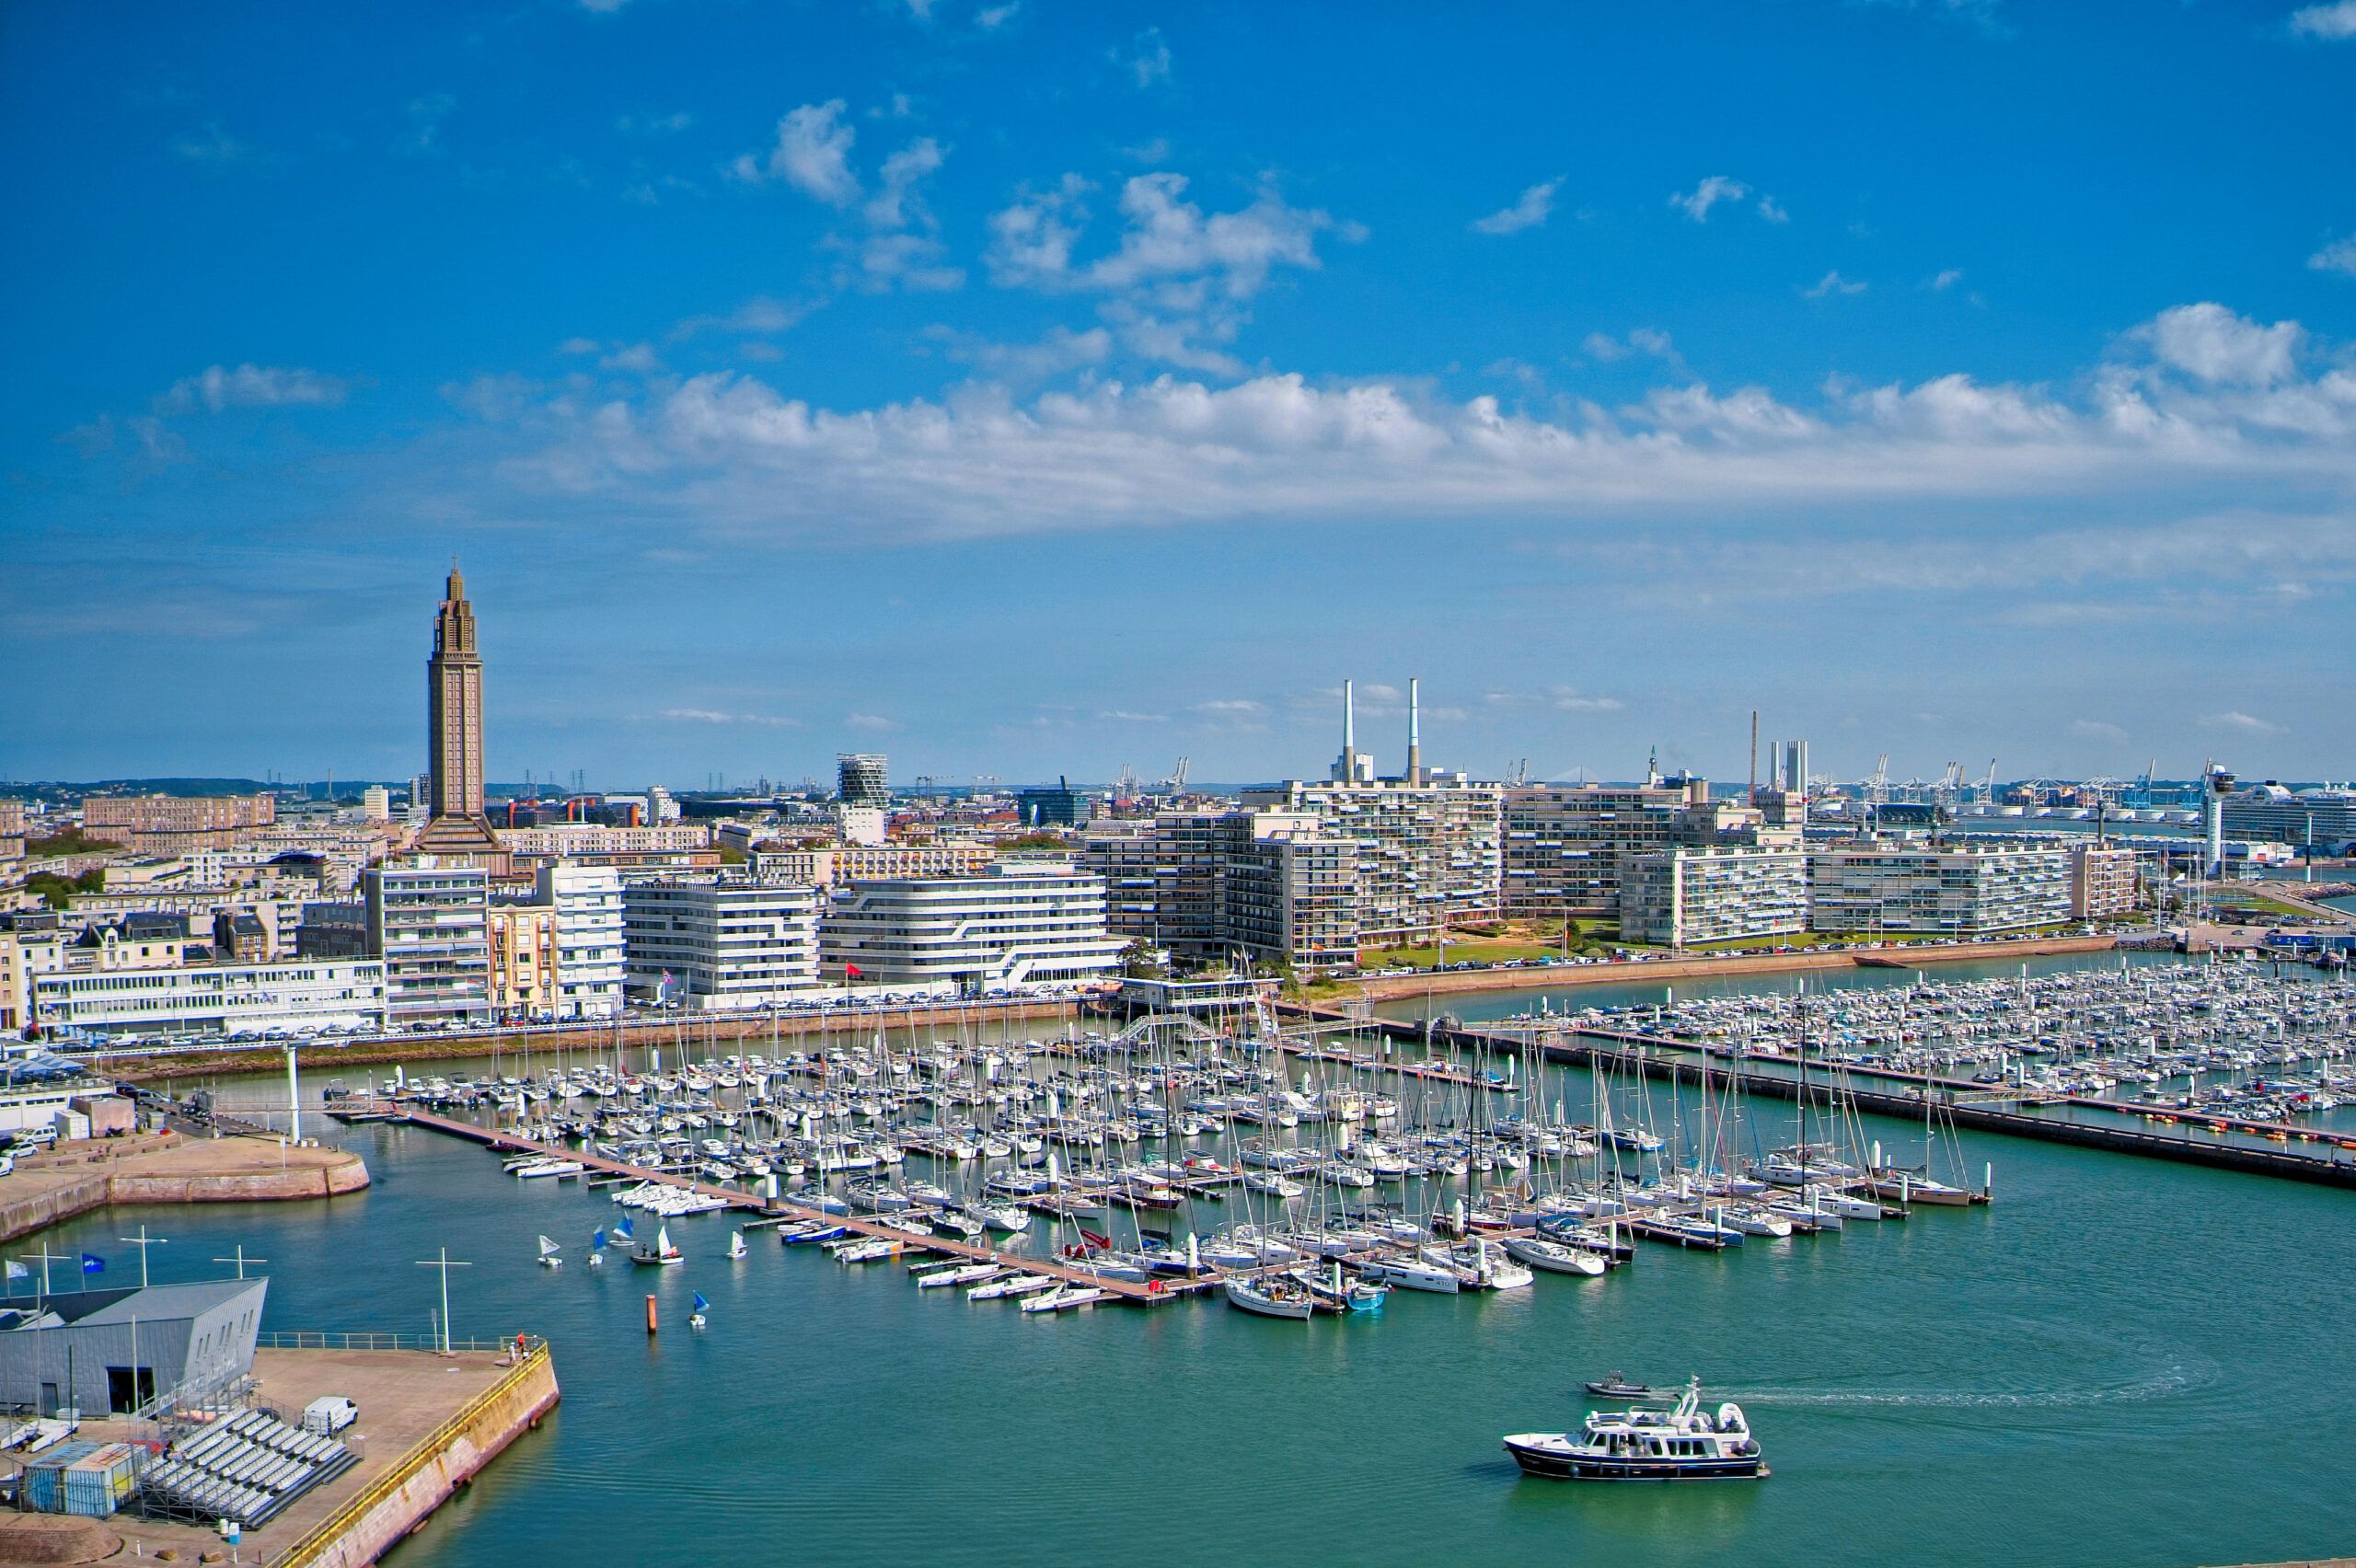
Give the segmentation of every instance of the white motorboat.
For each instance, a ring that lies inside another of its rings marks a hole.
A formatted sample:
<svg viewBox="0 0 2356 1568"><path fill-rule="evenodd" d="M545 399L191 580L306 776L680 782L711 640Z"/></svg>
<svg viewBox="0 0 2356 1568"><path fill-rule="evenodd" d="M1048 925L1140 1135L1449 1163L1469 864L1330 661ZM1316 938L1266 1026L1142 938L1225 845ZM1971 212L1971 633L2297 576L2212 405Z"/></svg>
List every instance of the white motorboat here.
<svg viewBox="0 0 2356 1568"><path fill-rule="evenodd" d="M1770 1473L1739 1405L1726 1401L1714 1413L1701 1410L1698 1378L1688 1385L1673 1411L1634 1407L1623 1412L1590 1413L1578 1433L1526 1433L1506 1435L1502 1444L1525 1474L1543 1478L1597 1481L1668 1481L1763 1478Z"/></svg>

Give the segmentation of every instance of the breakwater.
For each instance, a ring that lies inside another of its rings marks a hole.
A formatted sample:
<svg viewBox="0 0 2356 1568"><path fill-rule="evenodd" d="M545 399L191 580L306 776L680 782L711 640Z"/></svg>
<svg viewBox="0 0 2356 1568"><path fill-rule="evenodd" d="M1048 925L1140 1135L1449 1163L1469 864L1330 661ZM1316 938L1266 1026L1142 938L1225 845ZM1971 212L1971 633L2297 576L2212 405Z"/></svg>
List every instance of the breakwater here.
<svg viewBox="0 0 2356 1568"><path fill-rule="evenodd" d="M247 1137L195 1139L167 1134L117 1146L110 1140L26 1159L0 1185L0 1242L11 1240L93 1210L117 1204L196 1204L333 1198L370 1185L368 1168L357 1154L340 1148L285 1145L275 1139Z"/></svg>

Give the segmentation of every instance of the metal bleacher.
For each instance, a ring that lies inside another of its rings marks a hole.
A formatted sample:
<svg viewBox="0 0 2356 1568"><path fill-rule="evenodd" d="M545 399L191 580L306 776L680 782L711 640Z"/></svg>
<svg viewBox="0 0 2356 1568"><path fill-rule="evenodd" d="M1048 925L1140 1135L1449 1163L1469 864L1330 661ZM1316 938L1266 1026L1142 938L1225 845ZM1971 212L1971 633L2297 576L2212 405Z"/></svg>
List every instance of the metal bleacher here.
<svg viewBox="0 0 2356 1568"><path fill-rule="evenodd" d="M161 1457L149 1462L139 1478L139 1500L147 1512L167 1516L235 1519L247 1528L259 1526L307 1489L343 1472L357 1462L357 1456L339 1441L301 1430L261 1409L248 1409L175 1440Z"/></svg>

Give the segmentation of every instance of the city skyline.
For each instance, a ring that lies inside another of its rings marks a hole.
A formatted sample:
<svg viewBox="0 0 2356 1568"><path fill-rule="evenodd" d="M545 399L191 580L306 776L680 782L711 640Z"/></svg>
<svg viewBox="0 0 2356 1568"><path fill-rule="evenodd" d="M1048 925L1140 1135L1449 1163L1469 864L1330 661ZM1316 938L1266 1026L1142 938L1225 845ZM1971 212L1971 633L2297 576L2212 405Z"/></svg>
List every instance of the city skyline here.
<svg viewBox="0 0 2356 1568"><path fill-rule="evenodd" d="M2345 776L2349 543L2356 538L2356 219L2327 152L2348 139L2356 44L2292 5L2034 13L2011 6L1711 7L1722 48L1696 55L1637 17L1514 11L1419 35L1403 18L1103 12L1066 26L1051 6L934 5L725 13L640 5L354 12L331 39L163 11L118 38L65 11L12 17L2 114L20 148L7 179L34 234L6 308L29 374L0 392L11 500L0 522L0 647L84 675L75 724L12 731L0 771L21 778L418 772L414 585L458 550L497 628L489 775L583 771L601 784L825 774L833 753L884 747L939 778L1159 775L1188 755L1195 778L1240 782L1321 772L1346 677L1383 768L1399 767L1407 678L1421 676L1432 767L1628 778L1646 757L1734 778L1755 708L1768 733L1808 736L1826 772L1979 773L2190 777L2212 755L2247 776Z"/></svg>

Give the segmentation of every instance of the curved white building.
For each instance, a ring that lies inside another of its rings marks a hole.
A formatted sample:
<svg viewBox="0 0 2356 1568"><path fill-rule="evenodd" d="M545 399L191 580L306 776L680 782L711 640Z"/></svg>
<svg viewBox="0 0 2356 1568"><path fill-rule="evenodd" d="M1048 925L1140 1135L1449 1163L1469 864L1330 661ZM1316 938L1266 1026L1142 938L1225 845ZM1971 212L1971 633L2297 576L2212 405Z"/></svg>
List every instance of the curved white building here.
<svg viewBox="0 0 2356 1568"><path fill-rule="evenodd" d="M968 988L1116 977L1126 941L1107 929L1106 885L1102 878L1058 866L1000 865L979 876L875 880L855 882L835 893L821 920L821 957L827 969L859 984L915 985L946 982Z"/></svg>

